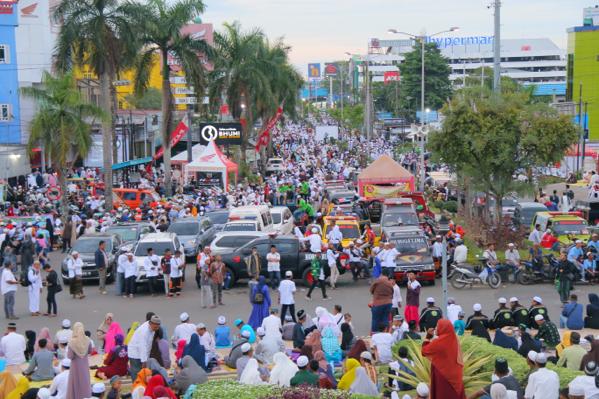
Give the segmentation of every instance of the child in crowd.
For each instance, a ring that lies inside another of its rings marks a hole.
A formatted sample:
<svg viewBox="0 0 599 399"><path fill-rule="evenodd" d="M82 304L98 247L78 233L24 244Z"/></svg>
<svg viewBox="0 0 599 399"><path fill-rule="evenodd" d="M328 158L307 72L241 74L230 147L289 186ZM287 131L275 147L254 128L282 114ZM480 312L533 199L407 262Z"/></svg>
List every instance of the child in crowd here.
<svg viewBox="0 0 599 399"><path fill-rule="evenodd" d="M457 335L460 336L464 335L465 327L466 326L464 321L465 313L461 310L458 314L458 319L454 321L454 329Z"/></svg>

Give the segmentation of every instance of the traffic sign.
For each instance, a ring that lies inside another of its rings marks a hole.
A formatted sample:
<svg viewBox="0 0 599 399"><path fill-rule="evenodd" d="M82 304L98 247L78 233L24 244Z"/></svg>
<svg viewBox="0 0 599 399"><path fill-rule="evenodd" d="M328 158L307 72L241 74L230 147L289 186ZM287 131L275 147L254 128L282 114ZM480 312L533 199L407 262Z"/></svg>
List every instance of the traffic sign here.
<svg viewBox="0 0 599 399"><path fill-rule="evenodd" d="M197 97L176 97L175 100L175 104L179 105L184 104L196 104L199 102L198 101Z"/></svg>
<svg viewBox="0 0 599 399"><path fill-rule="evenodd" d="M175 87L174 90L174 94L195 94L195 91L193 87Z"/></svg>
<svg viewBox="0 0 599 399"><path fill-rule="evenodd" d="M171 84L186 84L187 82L185 77L183 76L173 76L175 77L170 77L169 80Z"/></svg>
<svg viewBox="0 0 599 399"><path fill-rule="evenodd" d="M126 86L131 84L132 83L128 80L118 80L113 82L113 86Z"/></svg>

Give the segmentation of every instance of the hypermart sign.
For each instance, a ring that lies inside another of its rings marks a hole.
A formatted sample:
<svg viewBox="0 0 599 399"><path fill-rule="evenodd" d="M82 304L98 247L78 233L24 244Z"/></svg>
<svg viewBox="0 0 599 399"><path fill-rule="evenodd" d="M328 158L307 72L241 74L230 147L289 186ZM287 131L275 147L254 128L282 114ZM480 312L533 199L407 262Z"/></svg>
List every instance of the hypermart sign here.
<svg viewBox="0 0 599 399"><path fill-rule="evenodd" d="M481 45L492 45L494 40L494 36L471 36L469 37L427 37L427 43L436 43L438 48L444 48L456 46Z"/></svg>

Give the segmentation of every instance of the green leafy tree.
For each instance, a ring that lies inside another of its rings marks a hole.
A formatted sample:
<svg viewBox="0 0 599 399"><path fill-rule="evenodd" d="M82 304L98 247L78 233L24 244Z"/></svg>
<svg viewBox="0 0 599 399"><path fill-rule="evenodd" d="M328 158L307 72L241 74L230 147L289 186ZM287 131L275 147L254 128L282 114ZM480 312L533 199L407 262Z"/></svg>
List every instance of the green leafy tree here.
<svg viewBox="0 0 599 399"><path fill-rule="evenodd" d="M106 209L112 209L112 172L114 140L114 116L117 108L116 91L112 83L121 69L130 66L138 49L136 37L133 31L132 15L137 8L130 3L124 3L117 0L63 0L53 11L53 18L61 26L55 50L55 63L59 71L69 71L74 66L89 66L99 79L102 108L107 116L102 125L103 166L105 190Z"/></svg>
<svg viewBox="0 0 599 399"><path fill-rule="evenodd" d="M445 117L441 130L430 133L428 145L432 152L434 160L448 164L461 175L466 177L484 192L498 198L502 198L517 186L513 176L520 170L526 170L551 164L559 161L568 147L577 141L577 130L568 117L560 115L553 109L544 104L531 104L526 93L507 93L497 96L487 89L461 91L441 110ZM501 214L499 201L495 201L497 205L496 216Z"/></svg>
<svg viewBox="0 0 599 399"><path fill-rule="evenodd" d="M425 48L425 106L434 110L440 109L451 96L452 92L452 87L449 78L451 71L449 64L449 60L442 55L435 43L426 43ZM420 109L421 87L421 44L416 44L411 52L405 54L405 61L399 66L401 78L400 93L400 100L401 108L405 109L413 118L416 114L416 111Z"/></svg>
<svg viewBox="0 0 599 399"><path fill-rule="evenodd" d="M86 157L92 144L91 133L91 126L94 118L106 119L105 114L101 109L85 102L82 98L72 74L55 77L44 71L41 87L25 87L20 90L22 94L33 99L37 102L38 109L31 122L31 131L28 143L28 150L31 151L42 142L47 159L51 159L53 168L58 172L59 185L63 194L61 198L61 213L65 218L67 214L66 176L67 171L76 159Z"/></svg>
<svg viewBox="0 0 599 399"><path fill-rule="evenodd" d="M149 110L161 109L162 105L162 95L161 91L155 88L149 87L144 93L139 96L133 95L129 95L125 97L126 101L130 104L132 108L136 109Z"/></svg>
<svg viewBox="0 0 599 399"><path fill-rule="evenodd" d="M204 3L200 0L179 0L175 2L163 0L148 0L146 4L137 5L136 20L136 30L143 49L136 65L135 86L137 96L141 95L147 90L154 55L157 51L161 55L162 97L162 109L163 121L160 129L164 151L163 157L165 169L165 191L167 196L172 195L171 174L171 157L170 136L173 114L173 98L170 80L172 71L168 61L171 57L177 60L185 74L188 84L193 85L195 89L197 97L203 97L205 84L205 69L200 60L201 55L211 60L213 52L209 45L203 40L199 40L187 34L182 34L181 29L204 11Z"/></svg>
<svg viewBox="0 0 599 399"><path fill-rule="evenodd" d="M343 108L343 114L340 108L329 109L328 112L330 116L342 126L344 126L352 130L358 130L362 127L364 116L364 108L363 104L358 104L354 105L350 105Z"/></svg>

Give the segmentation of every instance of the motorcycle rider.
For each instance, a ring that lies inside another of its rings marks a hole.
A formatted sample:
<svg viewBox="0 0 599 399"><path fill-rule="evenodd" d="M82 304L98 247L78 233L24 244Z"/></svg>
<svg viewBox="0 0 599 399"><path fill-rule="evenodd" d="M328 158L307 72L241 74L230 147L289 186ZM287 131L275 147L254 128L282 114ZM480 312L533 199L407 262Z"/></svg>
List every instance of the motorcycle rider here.
<svg viewBox="0 0 599 399"><path fill-rule="evenodd" d="M499 263L497 255L495 251L495 244L493 243L489 243L486 250L484 251L482 256L486 261L486 263L492 267L496 267Z"/></svg>
<svg viewBox="0 0 599 399"><path fill-rule="evenodd" d="M499 308L495 310L491 326L496 329L500 329L506 326L515 326L513 319L511 310L507 308L507 299L503 297L498 298Z"/></svg>
<svg viewBox="0 0 599 399"><path fill-rule="evenodd" d="M545 319L545 320L549 321L549 318L547 308L543 304L542 298L538 296L534 296L532 299L531 306L528 311L528 318L527 325L531 328L537 328L537 324L535 321L535 315L542 315Z"/></svg>
<svg viewBox="0 0 599 399"><path fill-rule="evenodd" d="M536 272L540 272L542 271L544 266L543 259L543 254L539 244L537 243L533 243L533 247L529 249L529 259L532 263L533 270Z"/></svg>
<svg viewBox="0 0 599 399"><path fill-rule="evenodd" d="M419 322L420 330L423 332L428 331L429 328L436 328L437 323L443 316L441 309L437 306L435 306L435 301L433 297L428 297L426 301L428 305L422 311L420 315Z"/></svg>
<svg viewBox="0 0 599 399"><path fill-rule="evenodd" d="M510 300L511 311L513 322L515 326L519 326L523 324L528 325L529 318L529 314L528 309L521 305L517 297L511 297Z"/></svg>
<svg viewBox="0 0 599 399"><path fill-rule="evenodd" d="M454 251L453 258L454 256L454 262L459 266L465 263L468 255L468 249L461 239L456 239L456 243L457 245Z"/></svg>
<svg viewBox="0 0 599 399"><path fill-rule="evenodd" d="M583 264L582 264L584 256L584 252L582 248L583 244L583 240L575 240L575 246L571 248L568 252L567 256L567 260L576 266L581 273L582 276L581 281L586 283L586 277L585 279Z"/></svg>

